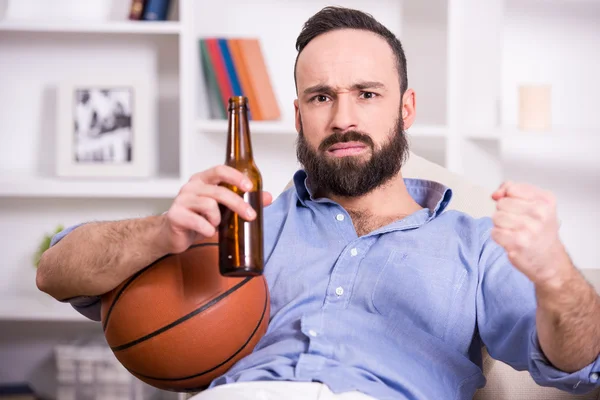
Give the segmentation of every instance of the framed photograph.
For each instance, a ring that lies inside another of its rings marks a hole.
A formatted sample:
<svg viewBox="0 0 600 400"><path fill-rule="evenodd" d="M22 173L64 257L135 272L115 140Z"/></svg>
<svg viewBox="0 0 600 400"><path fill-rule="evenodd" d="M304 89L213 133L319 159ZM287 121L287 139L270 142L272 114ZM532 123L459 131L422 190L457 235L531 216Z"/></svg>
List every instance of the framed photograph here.
<svg viewBox="0 0 600 400"><path fill-rule="evenodd" d="M126 80L96 80L87 79L62 83L59 88L57 143L57 175L63 177L147 177L151 175L152 156L151 152L153 136L150 130L151 103L147 88L142 84Z"/></svg>

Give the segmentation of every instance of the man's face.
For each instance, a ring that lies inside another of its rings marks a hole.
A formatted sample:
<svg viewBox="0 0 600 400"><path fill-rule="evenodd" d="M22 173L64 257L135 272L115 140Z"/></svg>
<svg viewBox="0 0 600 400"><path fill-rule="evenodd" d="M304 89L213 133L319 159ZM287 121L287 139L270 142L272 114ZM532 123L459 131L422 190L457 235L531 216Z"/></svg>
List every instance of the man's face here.
<svg viewBox="0 0 600 400"><path fill-rule="evenodd" d="M298 58L296 73L298 98L295 102L296 112L296 126L299 133L297 150L299 160L307 171L311 184L319 190L330 194L349 197L362 195L384 183L399 171L407 149L406 138L403 130L407 119L405 103L409 104L410 124L414 113L414 97L410 89L404 96L411 101L401 102L399 76L393 51L384 39L370 32L346 29L331 32L318 36L307 45Z"/></svg>

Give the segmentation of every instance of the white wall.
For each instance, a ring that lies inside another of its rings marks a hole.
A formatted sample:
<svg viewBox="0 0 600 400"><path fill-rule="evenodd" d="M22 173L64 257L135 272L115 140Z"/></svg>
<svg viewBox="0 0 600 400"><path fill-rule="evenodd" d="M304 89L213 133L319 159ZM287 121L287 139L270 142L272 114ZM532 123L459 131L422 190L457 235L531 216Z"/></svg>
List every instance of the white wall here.
<svg viewBox="0 0 600 400"><path fill-rule="evenodd" d="M598 209L600 194L600 124L598 117L600 101L600 2L584 1L510 1L506 7L502 72L502 125L509 127L516 127L518 119L518 84L545 83L552 85L552 114L554 134L551 138L540 137L514 138L504 141L502 149L506 178L533 183L554 192L559 201L559 215L562 222L561 234L576 264L581 267L600 268L600 213Z"/></svg>

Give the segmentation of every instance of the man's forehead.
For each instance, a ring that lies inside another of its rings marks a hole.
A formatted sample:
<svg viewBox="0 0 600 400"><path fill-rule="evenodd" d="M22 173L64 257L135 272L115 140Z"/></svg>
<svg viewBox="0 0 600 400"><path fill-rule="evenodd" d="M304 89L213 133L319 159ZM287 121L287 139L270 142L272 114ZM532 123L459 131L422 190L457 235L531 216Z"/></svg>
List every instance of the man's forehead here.
<svg viewBox="0 0 600 400"><path fill-rule="evenodd" d="M311 86L317 84L324 84L344 86L349 84L353 84L357 81L382 81L387 84L390 79L397 79L396 62L392 49L386 41L378 35L369 31L349 29L343 29L330 32L317 36L307 45L299 55L296 69L298 86Z"/></svg>

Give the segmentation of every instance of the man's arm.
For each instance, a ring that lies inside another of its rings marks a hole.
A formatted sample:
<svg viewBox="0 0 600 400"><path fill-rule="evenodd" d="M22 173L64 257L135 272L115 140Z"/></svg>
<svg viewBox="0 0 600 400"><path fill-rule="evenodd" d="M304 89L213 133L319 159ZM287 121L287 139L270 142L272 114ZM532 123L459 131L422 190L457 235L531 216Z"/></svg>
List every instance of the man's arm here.
<svg viewBox="0 0 600 400"><path fill-rule="evenodd" d="M78 226L64 235L58 234L53 240L52 246L42 254L36 277L36 283L39 289L62 301L79 296L97 296L112 290L130 276L167 253L159 238L164 216L152 216L145 218L108 222L91 222Z"/></svg>
<svg viewBox="0 0 600 400"><path fill-rule="evenodd" d="M251 191L253 185L243 173L228 166L220 165L194 175L181 189L165 215L111 222L91 223L80 225L71 231L56 235L51 247L42 255L38 269L36 280L39 289L62 301L81 296L99 296L113 289L133 274L166 254L184 252L195 240L214 236L221 219L219 206L224 205L250 222L258 215L242 197L220 184L225 183ZM263 206L269 205L273 198L269 193L263 191Z"/></svg>
<svg viewBox="0 0 600 400"><path fill-rule="evenodd" d="M568 372L572 372L582 369L600 356L600 297L580 273L572 264L568 257L563 260L565 272L564 276L544 285L536 285L536 296L537 302L536 321L540 346L548 360L558 369Z"/></svg>
<svg viewBox="0 0 600 400"><path fill-rule="evenodd" d="M559 238L555 199L552 194L530 185L514 184L509 182L502 185L491 197L497 202L497 209L491 220L483 218L481 228L481 245L478 263L479 282L477 294L477 325L479 334L491 356L504 362L519 370L528 370L535 381L542 386L551 386L573 393L586 393L600 385L600 363L598 335L598 296L571 262Z"/></svg>
<svg viewBox="0 0 600 400"><path fill-rule="evenodd" d="M535 286L537 307L536 312L536 326L541 349L550 362L557 368L566 372L577 371L597 358L600 353L600 298L575 267L559 237L559 224L556 212L556 200L553 194L531 185L519 184L509 182L502 185L492 196L497 202L497 210L493 217L494 227L491 233L493 239L504 248L512 265L524 274Z"/></svg>

